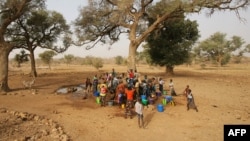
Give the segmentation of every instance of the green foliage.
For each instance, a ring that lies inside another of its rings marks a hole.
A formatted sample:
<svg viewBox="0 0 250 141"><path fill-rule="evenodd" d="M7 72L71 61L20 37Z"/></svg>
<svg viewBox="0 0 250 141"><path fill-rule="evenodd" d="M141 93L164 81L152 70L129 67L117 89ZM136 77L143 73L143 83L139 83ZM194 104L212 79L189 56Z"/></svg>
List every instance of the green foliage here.
<svg viewBox="0 0 250 141"><path fill-rule="evenodd" d="M64 59L67 65L69 65L74 59L75 58L74 55L70 54L66 55L64 55Z"/></svg>
<svg viewBox="0 0 250 141"><path fill-rule="evenodd" d="M148 46L144 46L149 55L148 61L154 64L157 64L161 66L165 66L169 68L173 68L176 65L182 64L189 61L190 62L189 58L192 45L196 42L199 36L198 31L198 25L195 21L185 20L183 15L182 17L180 14L180 18L174 19L170 19L164 22L163 29L159 30L157 30L151 34L150 35L147 39Z"/></svg>
<svg viewBox="0 0 250 141"><path fill-rule="evenodd" d="M223 66L229 63L230 59L231 59L231 55L229 54L225 54L222 59L221 64Z"/></svg>
<svg viewBox="0 0 250 141"><path fill-rule="evenodd" d="M7 34L11 39L11 41L17 43L16 46L18 48L24 48L30 51L32 50L33 51L38 47L49 49L53 50L59 53L66 51L69 46L70 46L69 42L71 41L69 27L66 23L66 21L63 16L59 13L54 11L50 11L42 9L37 9L23 16L15 22L9 28ZM58 41L62 40L63 46L59 47L58 46L54 46L54 44L60 42Z"/></svg>
<svg viewBox="0 0 250 141"><path fill-rule="evenodd" d="M36 77L37 76L36 69L35 64L36 66L34 52L35 51L37 47L49 49L59 53L66 51L69 46L71 41L69 27L66 23L66 21L63 16L63 15L57 12L53 11L49 11L45 9L41 8L38 8L24 15L23 15L17 20L11 24L8 28L6 35L11 41L13 43L15 43L15 48L22 48L28 51L29 51L31 63L31 71L32 75ZM60 44L60 46L55 46L55 44Z"/></svg>
<svg viewBox="0 0 250 141"><path fill-rule="evenodd" d="M84 64L89 65L93 65L93 61L94 57L90 56L86 56L84 60Z"/></svg>
<svg viewBox="0 0 250 141"><path fill-rule="evenodd" d="M16 61L18 65L18 67L20 67L22 63L29 61L28 54L26 54L25 50L21 50L20 53L21 54L16 54L14 58L15 62Z"/></svg>
<svg viewBox="0 0 250 141"><path fill-rule="evenodd" d="M238 54L238 61L240 61L244 53L247 52L247 46L248 45L244 46L244 41L241 37L235 36L232 37L231 40L226 39L226 34L218 32L216 32L207 39L201 42L195 50L195 53L201 58L208 58L212 61L217 63L220 66L227 64L230 60L233 53Z"/></svg>
<svg viewBox="0 0 250 141"><path fill-rule="evenodd" d="M74 24L75 26L75 31L77 39L75 43L76 45L81 46L87 43L86 49L90 49L97 45L99 42L111 45L117 41L118 41L122 34L127 34L130 41L129 49L128 62L128 68L132 68L136 69L136 52L141 43L145 41L147 37L153 33L154 31L163 29L164 22L168 21L171 19L180 18L180 16L191 13L198 13L205 8L208 14L212 14L217 11L235 10L238 14L238 9L247 7L249 3L249 0L240 0L240 2L230 1L217 1L213 0L209 1L200 0L184 0L157 0L159 1L151 0L89 0L87 6L81 8L79 12L80 13ZM180 58L175 58L177 61Z"/></svg>
<svg viewBox="0 0 250 141"><path fill-rule="evenodd" d="M57 54L55 52L50 50L51 51L44 51L44 52L39 54L40 59L46 64L49 65L49 69L51 64L51 63L53 59L53 57Z"/></svg>
<svg viewBox="0 0 250 141"><path fill-rule="evenodd" d="M100 58L93 58L92 62L94 67L98 70L103 67L103 60Z"/></svg>
<svg viewBox="0 0 250 141"><path fill-rule="evenodd" d="M124 60L122 56L116 56L115 59L115 64L120 65L124 62Z"/></svg>

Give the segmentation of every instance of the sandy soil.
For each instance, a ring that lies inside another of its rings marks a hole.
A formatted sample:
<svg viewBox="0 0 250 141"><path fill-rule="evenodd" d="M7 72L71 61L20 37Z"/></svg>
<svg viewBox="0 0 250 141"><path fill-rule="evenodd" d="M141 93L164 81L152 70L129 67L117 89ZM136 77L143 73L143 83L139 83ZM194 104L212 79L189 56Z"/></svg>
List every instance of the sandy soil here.
<svg viewBox="0 0 250 141"><path fill-rule="evenodd" d="M84 83L86 78L99 73L95 70L85 66L55 67L51 70L43 69L38 69L38 76L32 89L23 89L21 81L25 79L32 79L25 75L20 75L25 71L22 69L11 68L9 75L9 84L13 91L0 94L0 141L27 140L49 140L98 141L113 141L117 140L124 141L153 141L167 140L176 141L223 141L223 124L250 124L250 92L249 90L250 82L249 66L234 66L218 69L209 69L201 70L197 68L175 67L175 76L165 76L163 68L151 68L143 66L139 66L138 70L142 75L146 74L151 77L154 76L162 76L166 83L165 89L171 77L173 79L178 96L174 97L175 106L168 105L164 107L164 112L157 112L157 104L161 103L161 96L158 102L144 109L146 129L138 128L136 115L131 119L125 119L123 116L125 110L117 106L111 106L101 107L95 101L95 97L90 95L87 99L83 100L81 95L77 95L73 93L63 94L56 94L55 91L62 86L77 85ZM189 84L195 98L196 105L198 106L199 112L192 110L187 111L186 106L186 100L182 93L188 83ZM101 72L109 71L114 65L101 69ZM125 67L116 67L115 65L116 70L122 72Z"/></svg>

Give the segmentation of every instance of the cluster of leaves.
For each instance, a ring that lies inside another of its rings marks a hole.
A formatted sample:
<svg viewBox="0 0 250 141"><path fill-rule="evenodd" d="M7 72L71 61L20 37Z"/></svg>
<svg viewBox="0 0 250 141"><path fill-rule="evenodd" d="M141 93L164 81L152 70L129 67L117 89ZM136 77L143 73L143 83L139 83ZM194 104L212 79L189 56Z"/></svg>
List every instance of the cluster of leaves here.
<svg viewBox="0 0 250 141"><path fill-rule="evenodd" d="M237 36L232 36L232 38L228 40L225 33L216 32L207 39L206 39L199 44L198 45L194 50L196 55L200 58L207 58L202 60L211 60L211 61L216 63L220 66L222 66L228 63L233 55L236 54L236 57L237 55L239 63L244 53L249 52L249 50L250 44L246 45L245 46L245 42L241 37Z"/></svg>
<svg viewBox="0 0 250 141"><path fill-rule="evenodd" d="M44 63L48 65L49 65L50 70L51 68L51 63L53 59L54 56L57 55L54 51L50 50L46 51L44 51L44 52L39 54L39 56Z"/></svg>
<svg viewBox="0 0 250 141"><path fill-rule="evenodd" d="M17 63L17 67L20 67L22 63L29 61L29 57L28 59L29 54L26 53L25 50L21 50L20 53L21 54L16 54L14 58L14 59Z"/></svg>
<svg viewBox="0 0 250 141"><path fill-rule="evenodd" d="M156 64L162 66L166 66L167 70L171 73L173 73L173 69L175 65L179 65L184 63L188 61L192 47L198 39L199 37L198 24L194 21L186 20L184 16L185 15L179 15L179 18L174 18L174 19L163 22L163 28L156 30L147 38L147 42L148 44L144 47L146 52L151 59L148 59L149 63L152 64Z"/></svg>

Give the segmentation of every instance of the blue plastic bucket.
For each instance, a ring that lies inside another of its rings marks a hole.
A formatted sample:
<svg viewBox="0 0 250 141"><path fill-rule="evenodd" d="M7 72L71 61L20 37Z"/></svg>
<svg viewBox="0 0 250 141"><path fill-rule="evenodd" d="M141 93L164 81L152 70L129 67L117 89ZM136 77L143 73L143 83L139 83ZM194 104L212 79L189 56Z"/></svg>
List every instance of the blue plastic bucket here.
<svg viewBox="0 0 250 141"><path fill-rule="evenodd" d="M145 99L146 101L146 95L141 95L141 99L144 100Z"/></svg>
<svg viewBox="0 0 250 141"><path fill-rule="evenodd" d="M158 104L157 107L158 112L163 112L164 110L164 106L162 104Z"/></svg>
<svg viewBox="0 0 250 141"><path fill-rule="evenodd" d="M97 91L95 91L94 94L95 97L99 97L100 95L101 94Z"/></svg>
<svg viewBox="0 0 250 141"><path fill-rule="evenodd" d="M165 97L167 101L167 102L171 102L173 100L172 96L167 96Z"/></svg>

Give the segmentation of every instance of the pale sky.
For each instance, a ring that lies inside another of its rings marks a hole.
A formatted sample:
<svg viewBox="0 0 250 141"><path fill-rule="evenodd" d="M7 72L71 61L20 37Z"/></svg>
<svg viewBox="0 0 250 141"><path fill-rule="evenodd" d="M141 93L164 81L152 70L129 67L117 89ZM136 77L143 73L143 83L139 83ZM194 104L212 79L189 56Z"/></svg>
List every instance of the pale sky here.
<svg viewBox="0 0 250 141"><path fill-rule="evenodd" d="M239 20L234 12L218 12L213 14L212 16L208 17L204 14L194 14L190 16L190 20L196 20L199 25L199 29L201 37L199 40L203 40L207 38L216 32L219 32L227 34L227 38L230 38L235 35L241 37L245 40L247 44L250 44L250 35L249 37L250 31L250 12L249 8L247 11L240 11L240 16L246 20L245 22ZM128 57L128 50L129 42L126 36L123 36L118 43L113 44L110 50L106 45L99 45L94 48L87 50L83 47L71 47L64 53L56 56L56 58L61 58L65 55L70 54L81 57L91 56L100 57L114 57L119 55L124 57ZM62 14L69 24L77 18L79 14L79 7L85 6L87 4L87 0L47 0L47 8L50 10L54 10ZM39 53L43 52L43 50L37 48L35 51L36 57L37 57ZM10 55L10 57L21 51L14 50Z"/></svg>

